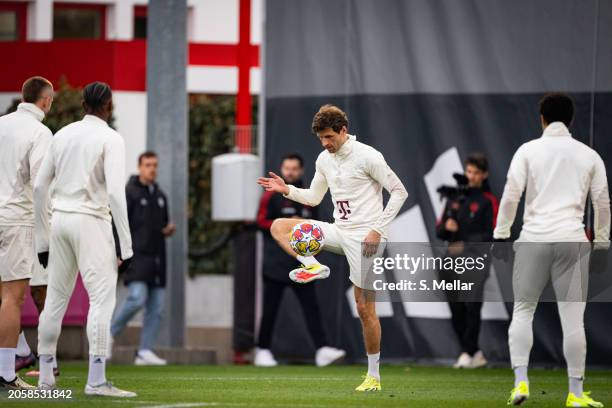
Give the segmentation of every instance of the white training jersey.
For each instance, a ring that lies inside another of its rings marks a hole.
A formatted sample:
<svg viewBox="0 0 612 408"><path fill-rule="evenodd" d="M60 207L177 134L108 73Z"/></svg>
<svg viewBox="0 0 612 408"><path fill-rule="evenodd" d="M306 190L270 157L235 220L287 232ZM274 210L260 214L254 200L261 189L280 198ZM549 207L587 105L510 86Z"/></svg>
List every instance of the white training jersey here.
<svg viewBox="0 0 612 408"><path fill-rule="evenodd" d="M604 164L599 154L589 147L573 138L565 125L558 121L547 126L540 138L523 144L516 152L511 162L503 195L500 204L494 238L501 239L509 238L517 207L524 190L526 190L522 230L518 241L551 242L587 242L583 221L587 197L590 192L593 206L595 223L594 228L595 241L609 246L610 224L610 204L607 179Z"/></svg>
<svg viewBox="0 0 612 408"><path fill-rule="evenodd" d="M48 248L48 230L43 226L48 225L48 213L42 210L51 181L55 182L51 194L53 211L88 214L111 221L111 214L118 233L122 259L130 258L133 253L127 213L125 190L125 148L123 138L104 121L93 115L86 115L83 119L66 126L56 133L35 183L34 189L36 224L36 244L40 251Z"/></svg>
<svg viewBox="0 0 612 408"><path fill-rule="evenodd" d="M0 117L0 225L34 226L33 186L36 175L52 140L52 132L45 126L41 122L45 115L43 111L31 103L19 103L17 111Z"/></svg>
<svg viewBox="0 0 612 408"><path fill-rule="evenodd" d="M316 169L313 179L309 188L303 189L290 185L289 192L285 197L307 205L314 206L319 205L329 187L334 207L334 213L335 225L342 228L366 232L373 229L386 237L386 230L389 224L397 215L408 195L407 191L397 176L387 164L380 152L370 146L357 141L355 136L349 135L348 139L336 153L330 153L326 150L320 153L316 161ZM387 206L383 209L382 188L387 190L390 194Z"/></svg>

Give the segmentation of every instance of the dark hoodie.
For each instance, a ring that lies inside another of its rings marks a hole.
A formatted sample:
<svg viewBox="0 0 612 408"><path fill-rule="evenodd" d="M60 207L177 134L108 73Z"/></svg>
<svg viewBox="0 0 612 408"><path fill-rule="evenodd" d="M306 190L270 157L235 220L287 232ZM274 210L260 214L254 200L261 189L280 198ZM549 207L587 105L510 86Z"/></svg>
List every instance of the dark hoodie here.
<svg viewBox="0 0 612 408"><path fill-rule="evenodd" d="M124 276L124 280L126 284L136 280L154 286L165 286L166 280L166 258L165 237L161 231L168 223L169 219L168 215L167 198L156 183L149 186L141 183L138 176L134 175L130 177L126 187L128 214L134 254L133 260Z"/></svg>

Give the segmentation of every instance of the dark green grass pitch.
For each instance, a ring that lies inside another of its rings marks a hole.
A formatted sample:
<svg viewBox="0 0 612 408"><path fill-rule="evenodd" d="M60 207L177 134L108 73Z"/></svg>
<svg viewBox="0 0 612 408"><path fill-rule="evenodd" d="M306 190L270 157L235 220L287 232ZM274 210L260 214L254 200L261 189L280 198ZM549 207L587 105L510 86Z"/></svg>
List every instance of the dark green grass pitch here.
<svg viewBox="0 0 612 408"><path fill-rule="evenodd" d="M139 396L133 399L113 399L98 397L85 397L83 393L87 367L85 363L61 363L62 374L57 385L73 390L73 398L69 400L7 400L6 395L0 396L0 408L9 407L139 407L178 408L201 407L448 407L504 407L513 381L510 369L455 370L448 368L413 366L385 366L381 368L383 390L378 393L357 393L352 390L361 382L364 366L337 366L325 368L306 366L289 366L266 369L251 367L217 366L188 366L144 367L109 365L108 376L117 386L137 392ZM564 370L534 370L530 371L531 398L526 404L537 408L565 406L567 380ZM589 371L585 389L593 391L593 397L612 408L612 371Z"/></svg>

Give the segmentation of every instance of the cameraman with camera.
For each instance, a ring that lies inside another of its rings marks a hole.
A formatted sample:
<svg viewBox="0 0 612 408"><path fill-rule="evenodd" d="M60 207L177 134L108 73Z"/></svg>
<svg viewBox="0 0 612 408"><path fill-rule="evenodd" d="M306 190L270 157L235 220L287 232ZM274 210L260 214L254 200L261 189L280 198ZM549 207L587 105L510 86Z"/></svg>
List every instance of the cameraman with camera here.
<svg viewBox="0 0 612 408"><path fill-rule="evenodd" d="M447 256L453 257L462 256L482 256L483 245L470 245L465 243L480 243L492 241L498 207L498 200L490 191L488 183L488 161L482 153L472 153L465 162L465 175L453 174L458 183L456 187L443 186L437 190L447 201L443 214L437 225L436 232L439 239L448 242ZM478 345L478 340L481 320L482 294L485 281L488 275L489 261L484 270L479 272L471 271L469 276L463 278L475 283L474 288L468 295L469 299L460 300L467 295L452 291L446 292L452 316L452 324L459 341L462 351L453 368L475 368L484 366L488 363ZM463 277L452 271L441 270L440 279L451 281Z"/></svg>

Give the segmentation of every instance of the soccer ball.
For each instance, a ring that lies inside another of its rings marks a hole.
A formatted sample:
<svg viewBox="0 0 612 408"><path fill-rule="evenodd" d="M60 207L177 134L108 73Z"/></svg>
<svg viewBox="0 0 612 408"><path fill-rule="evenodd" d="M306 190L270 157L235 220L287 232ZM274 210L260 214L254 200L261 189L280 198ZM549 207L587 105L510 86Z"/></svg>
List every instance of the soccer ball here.
<svg viewBox="0 0 612 408"><path fill-rule="evenodd" d="M313 256L319 253L323 247L325 239L321 228L316 224L308 222L303 222L293 227L290 237L290 244L292 248L298 255L305 256Z"/></svg>

